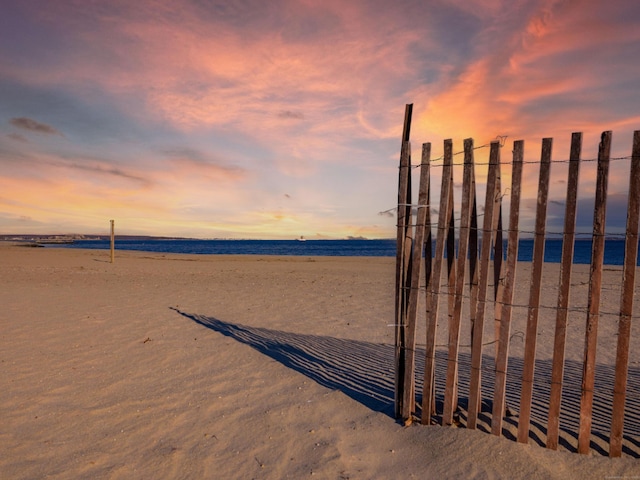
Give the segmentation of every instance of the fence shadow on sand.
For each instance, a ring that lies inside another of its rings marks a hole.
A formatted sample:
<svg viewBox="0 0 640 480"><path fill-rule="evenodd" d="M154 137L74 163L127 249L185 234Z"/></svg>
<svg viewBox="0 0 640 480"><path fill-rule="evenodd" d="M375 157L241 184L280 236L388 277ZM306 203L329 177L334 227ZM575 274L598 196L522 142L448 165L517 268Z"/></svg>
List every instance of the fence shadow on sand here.
<svg viewBox="0 0 640 480"><path fill-rule="evenodd" d="M295 333L250 326L223 321L210 316L188 313L172 308L181 315L201 325L249 346L327 388L340 391L370 409L394 417L394 345L377 344L355 340ZM579 420L582 365L576 362L566 361L561 418L560 447L569 451L577 451L576 426ZM537 360L532 410L530 441L544 447L546 439L546 415L548 404L551 367L550 361ZM632 367L629 374L623 454L640 459L640 370ZM611 395L603 390L595 394L591 449L595 454L606 455L611 411ZM507 402L514 415L506 418L503 429L504 436L514 440L517 432L517 410L520 392L516 378L522 373L522 358L509 358L513 382L507 381ZM463 352L460 356L459 387L460 391L458 416L461 426L466 426L466 412L469 383L468 367L471 357ZM493 358L486 355L483 359L483 390L490 393L493 389ZM492 403L484 400L478 420L478 429L490 432ZM445 378L446 351L436 351L436 379ZM612 382L615 368L599 364L595 374L606 384ZM417 378L416 391L422 391L421 381L424 369L424 350L417 350ZM441 414L444 385L436 383L436 404Z"/></svg>

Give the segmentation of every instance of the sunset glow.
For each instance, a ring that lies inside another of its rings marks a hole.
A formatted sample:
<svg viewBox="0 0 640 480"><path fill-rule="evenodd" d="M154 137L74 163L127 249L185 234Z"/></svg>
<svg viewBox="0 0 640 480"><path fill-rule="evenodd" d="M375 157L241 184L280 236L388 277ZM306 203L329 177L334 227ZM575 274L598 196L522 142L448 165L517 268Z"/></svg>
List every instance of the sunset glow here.
<svg viewBox="0 0 640 480"><path fill-rule="evenodd" d="M477 146L507 135L501 159L509 163L513 140L525 139L527 160L539 160L542 137L554 137L553 160L568 159L571 132L584 131L583 158L595 158L601 131L613 130L614 156L630 156L632 131L640 128L640 3L635 1L485 0L311 2L305 0L185 1L153 0L88 2L81 0L3 2L0 41L0 234L106 234L113 218L119 233L208 238L340 238L351 236L382 238L395 236L395 217L381 213L395 207L401 131L405 103L414 103L412 146L415 163L423 142L432 142L435 156L441 155L443 139L452 138L459 152L464 138L473 137ZM624 200L628 181L628 166L612 169L609 191ZM553 171L552 201L563 202L566 175L560 166ZM537 194L537 170L527 167L524 206ZM589 197L595 175L594 168L582 169L580 195ZM476 161L487 161L487 149L478 151ZM535 208L523 209L531 224Z"/></svg>

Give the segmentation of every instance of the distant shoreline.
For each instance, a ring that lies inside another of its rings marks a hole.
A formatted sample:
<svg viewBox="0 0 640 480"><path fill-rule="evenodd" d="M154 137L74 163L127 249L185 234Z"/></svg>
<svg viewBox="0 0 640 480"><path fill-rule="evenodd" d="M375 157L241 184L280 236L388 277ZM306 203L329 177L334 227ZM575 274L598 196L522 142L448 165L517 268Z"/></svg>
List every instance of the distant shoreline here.
<svg viewBox="0 0 640 480"><path fill-rule="evenodd" d="M0 236L0 241L5 242L35 242L63 240L83 241L90 240L109 240L111 235L94 235L72 234L6 234ZM157 236L125 235L115 235L115 239L138 240L196 240L195 238L183 237Z"/></svg>
<svg viewBox="0 0 640 480"><path fill-rule="evenodd" d="M110 240L110 235L70 234L5 234L0 236L0 242L37 242L63 240L83 241L94 240ZM173 236L158 236L115 234L115 240L140 241L156 241L165 240L178 241L182 240L201 241L211 240L220 241L249 241L287 240L289 239L264 239L216 237L210 238L183 237ZM349 236L342 238L305 238L305 240L321 241L326 240L330 241L341 240L347 241L352 240L395 240L395 238L379 238L373 239L357 236ZM291 238L290 240L299 240L299 238Z"/></svg>

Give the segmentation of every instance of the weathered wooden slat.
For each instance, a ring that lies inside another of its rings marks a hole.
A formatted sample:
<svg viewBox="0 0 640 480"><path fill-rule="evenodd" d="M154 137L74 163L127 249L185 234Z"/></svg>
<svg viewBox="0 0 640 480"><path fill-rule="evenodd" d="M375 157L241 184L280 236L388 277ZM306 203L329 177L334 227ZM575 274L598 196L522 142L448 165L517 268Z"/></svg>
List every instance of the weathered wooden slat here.
<svg viewBox="0 0 640 480"><path fill-rule="evenodd" d="M450 191L453 187L451 174L453 161L452 140L444 140L444 160L440 204L437 231L435 252L430 284L427 290L427 323L425 363L422 406L422 415L421 422L429 425L433 406L435 361L435 346L442 266L444 253L445 243L450 215L449 209L450 205L449 199Z"/></svg>
<svg viewBox="0 0 640 480"><path fill-rule="evenodd" d="M492 248L493 260L493 289L494 311L494 336L492 344L494 351L494 367L498 352L498 346L502 313L498 300L502 296L503 286L504 245L502 213L502 199L503 197L501 179L501 170L499 169L497 173L496 189L497 201L497 208L494 212L493 229L493 244ZM482 382L480 380L479 389L481 399L482 397ZM478 405L478 414L481 410L481 402Z"/></svg>
<svg viewBox="0 0 640 480"><path fill-rule="evenodd" d="M592 415L593 392L595 380L595 372L597 337L597 329L598 325L605 240L606 207L611 139L611 131L603 132L599 148L594 210L592 255L590 273L589 293L585 337L585 346L581 394L580 425L578 441L578 453L587 454L590 450Z"/></svg>
<svg viewBox="0 0 640 480"><path fill-rule="evenodd" d="M502 310L498 302L503 294L504 285L502 279L504 274L503 269L503 257L504 257L502 213L502 192L500 172L498 172L497 186L497 190L499 198L497 213L494 218L494 224L493 229L494 233L493 256L493 279L494 283L493 287L494 299L494 341L493 343L496 359L498 354L498 347L502 314Z"/></svg>
<svg viewBox="0 0 640 480"><path fill-rule="evenodd" d="M456 252L455 247L456 243L455 234L455 223L454 200L454 192L452 187L449 194L449 205L450 217L448 221L448 227L446 247L447 253L447 266L449 275L453 274L455 277L456 265ZM451 169L451 177L450 181L453 186L453 169Z"/></svg>
<svg viewBox="0 0 640 480"><path fill-rule="evenodd" d="M428 207L428 213L427 217L429 221L429 225L426 230L426 235L424 245L424 276L425 296L428 295L431 280L431 276L433 264L432 226L431 222L430 207ZM430 181L427 190L427 205L430 205Z"/></svg>
<svg viewBox="0 0 640 480"><path fill-rule="evenodd" d="M473 336L475 321L477 310L478 288L479 279L478 264L479 243L478 242L478 217L476 192L475 173L472 169L471 192L472 207L470 224L469 239L469 311L470 343L473 344Z"/></svg>
<svg viewBox="0 0 640 480"><path fill-rule="evenodd" d="M502 430L502 420L505 408L506 381L508 360L509 343L513 295L515 284L518 249L520 202L524 147L524 140L514 142L512 169L512 175L507 258L504 276L502 294L499 298L501 305L501 320L495 370L495 382L492 417L492 434L499 436Z"/></svg>
<svg viewBox="0 0 640 480"><path fill-rule="evenodd" d="M546 448L557 450L559 433L559 418L561 401L564 367L566 336L566 330L570 292L571 272L574 249L577 203L577 197L582 139L582 133L574 132L572 136L567 187L562 253L559 280L559 290L556 314L556 321L554 337L554 347L552 363L551 386L548 419Z"/></svg>
<svg viewBox="0 0 640 480"><path fill-rule="evenodd" d="M406 239L411 216L407 204L411 202L407 197L410 178L410 146L408 142L403 142L401 150L399 188L397 218L396 274L395 330L395 409L397 418L401 417L402 405L402 399L404 394L405 354L406 300L405 290L407 278L407 266L405 260L405 251Z"/></svg>
<svg viewBox="0 0 640 480"><path fill-rule="evenodd" d="M456 253L455 249L456 241L455 234L454 201L454 192L452 187L449 193L449 208L450 214L446 245L447 257L448 279L448 312L449 320L453 316L455 283L456 273ZM451 169L451 183L453 186L453 169Z"/></svg>
<svg viewBox="0 0 640 480"><path fill-rule="evenodd" d="M453 414L456 408L458 385L458 362L460 329L466 261L469 247L473 189L473 139L464 139L464 164L461 206L461 215L458 252L454 296L453 315L449 325L448 346L448 356L442 425L449 425L453 423Z"/></svg>
<svg viewBox="0 0 640 480"><path fill-rule="evenodd" d="M404 384L404 398L415 398L415 376L410 377L406 370L410 368L415 373L415 365L409 363L407 357L410 353L407 343L407 319L409 296L411 288L412 252L413 248L413 227L409 225L405 238L403 262L405 266L404 276L403 299L403 332L404 346L402 351L403 363L405 365L404 374L404 379L411 378L411 380L408 384ZM403 405L403 409L414 409L414 403L413 401ZM411 198L411 183L408 188L409 197Z"/></svg>
<svg viewBox="0 0 640 480"><path fill-rule="evenodd" d="M115 238L114 221L112 218L110 221L110 263L114 263L115 255Z"/></svg>
<svg viewBox="0 0 640 480"><path fill-rule="evenodd" d="M494 227L493 229L495 233L494 246L494 300L498 300L500 297L500 288L502 284L501 280L503 272L502 268L504 257L503 235L502 208L501 180L499 176L497 186L499 201L497 213L494 219Z"/></svg>
<svg viewBox="0 0 640 480"><path fill-rule="evenodd" d="M425 260L424 258L425 266L424 283L425 297L428 297L428 293L430 288L432 278L431 275L433 267L433 253L432 234L431 223L427 229L425 243L424 242ZM427 194L427 203L430 204L430 182L429 184ZM433 415L435 412L435 390L434 392L434 398L432 410ZM427 218L431 218L430 213Z"/></svg>
<svg viewBox="0 0 640 480"><path fill-rule="evenodd" d="M415 351L417 320L418 316L419 284L423 260L422 256L426 229L430 229L429 212L429 207L427 198L430 172L430 161L431 143L424 143L422 153L420 179L417 215L412 256L411 276L407 314L406 339L406 356L405 377L404 381L405 387L402 416L403 420L409 420L414 413L415 398L414 394L415 370Z"/></svg>
<svg viewBox="0 0 640 480"><path fill-rule="evenodd" d="M528 443L535 362L542 275L544 261L545 235L550 174L552 143L552 138L543 138L539 178L534 239L529 301L525 339L525 346L520 403L520 407L518 427L518 442Z"/></svg>
<svg viewBox="0 0 640 480"><path fill-rule="evenodd" d="M410 232L411 204L411 165L409 140L412 111L413 104L406 104L405 112L399 169L397 220L396 270L395 311L395 380L394 407L396 419L401 416L404 390L405 364L404 360L405 346L405 328L407 295L406 286L408 270L408 265L405 261L407 237Z"/></svg>
<svg viewBox="0 0 640 480"><path fill-rule="evenodd" d="M453 177L453 167L451 170L451 186L449 197L449 204L450 214L449 227L447 237L447 260L448 274L447 287L448 309L448 327L450 332L453 320L455 304L455 290L457 266L456 255L455 220ZM436 414L435 407L435 400L434 398L432 413L434 416Z"/></svg>
<svg viewBox="0 0 640 480"><path fill-rule="evenodd" d="M492 234L493 229L494 213L498 208L499 200L499 192L497 186L500 164L500 142L492 142L491 145L485 204L479 272L479 279L476 315L473 326L471 360L471 371L467 428L475 429L477 424L477 418L481 402L480 388L482 359L482 344L485 312L488 284Z"/></svg>
<svg viewBox="0 0 640 480"><path fill-rule="evenodd" d="M633 308L635 276L638 252L638 237L640 206L640 131L635 131L634 135L630 173L630 182L628 200L623 278L617 345L615 379L613 398L613 406L609 454L612 458L621 456L622 447L626 390L628 372L631 319Z"/></svg>

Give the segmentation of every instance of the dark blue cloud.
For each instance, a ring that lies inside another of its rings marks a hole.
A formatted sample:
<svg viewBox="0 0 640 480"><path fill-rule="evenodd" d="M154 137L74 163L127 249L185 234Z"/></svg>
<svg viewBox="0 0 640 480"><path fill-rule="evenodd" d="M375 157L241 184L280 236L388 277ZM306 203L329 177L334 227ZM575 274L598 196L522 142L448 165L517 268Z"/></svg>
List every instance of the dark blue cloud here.
<svg viewBox="0 0 640 480"><path fill-rule="evenodd" d="M26 117L15 117L10 120L10 124L18 128L33 132L42 134L57 135L61 134L57 129L47 124L42 123L30 118Z"/></svg>

